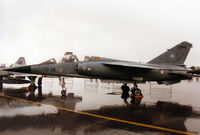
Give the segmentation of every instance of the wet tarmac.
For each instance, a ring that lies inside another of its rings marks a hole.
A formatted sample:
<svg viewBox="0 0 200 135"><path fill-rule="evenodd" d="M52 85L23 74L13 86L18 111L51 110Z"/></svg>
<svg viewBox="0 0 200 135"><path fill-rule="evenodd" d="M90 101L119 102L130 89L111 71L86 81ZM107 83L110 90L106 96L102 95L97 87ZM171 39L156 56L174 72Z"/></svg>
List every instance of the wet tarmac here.
<svg viewBox="0 0 200 135"><path fill-rule="evenodd" d="M26 88L29 85L4 85L4 89L0 94L0 135L33 135L37 134L48 135L89 135L93 134L98 135L113 134L119 134L126 135L133 134L140 135L153 134L157 135L180 134L200 134L200 83L195 80L188 82L189 81L184 81L178 84L170 86L158 85L154 83L150 84L139 84L144 97L139 99L131 98L123 99L122 93L120 89L121 84L109 84L93 81L81 79L70 79L66 80L66 86L68 90L66 98L60 96L61 87L59 84L58 79L43 79L43 86L31 91Z"/></svg>

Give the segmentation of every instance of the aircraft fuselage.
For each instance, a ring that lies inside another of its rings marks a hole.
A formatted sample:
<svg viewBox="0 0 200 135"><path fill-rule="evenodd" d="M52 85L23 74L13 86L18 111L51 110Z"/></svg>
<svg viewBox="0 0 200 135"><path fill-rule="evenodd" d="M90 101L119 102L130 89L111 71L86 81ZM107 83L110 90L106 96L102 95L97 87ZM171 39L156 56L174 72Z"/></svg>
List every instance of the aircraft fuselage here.
<svg viewBox="0 0 200 135"><path fill-rule="evenodd" d="M147 70L137 69L122 67L110 67L105 65L100 61L90 61L86 62L74 62L58 64L39 65L35 65L28 67L26 68L28 69L24 69L25 73L38 74L45 75L73 77L86 78L96 79L96 78L100 79L117 80L138 81L158 81L179 80L188 79L190 78L186 77L175 75L168 74L168 71L163 71L156 69L151 69ZM24 71L22 70L20 69L20 71Z"/></svg>

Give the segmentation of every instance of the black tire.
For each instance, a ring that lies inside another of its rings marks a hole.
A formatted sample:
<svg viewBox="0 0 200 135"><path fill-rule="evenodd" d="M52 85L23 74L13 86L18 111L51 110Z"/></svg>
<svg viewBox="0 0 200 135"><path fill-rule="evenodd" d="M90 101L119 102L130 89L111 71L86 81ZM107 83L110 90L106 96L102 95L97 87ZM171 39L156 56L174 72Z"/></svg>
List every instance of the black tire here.
<svg viewBox="0 0 200 135"><path fill-rule="evenodd" d="M139 89L135 89L134 91L134 95L137 96L141 96L142 94L141 90Z"/></svg>
<svg viewBox="0 0 200 135"><path fill-rule="evenodd" d="M65 96L66 94L66 90L62 90L61 93L62 96Z"/></svg>

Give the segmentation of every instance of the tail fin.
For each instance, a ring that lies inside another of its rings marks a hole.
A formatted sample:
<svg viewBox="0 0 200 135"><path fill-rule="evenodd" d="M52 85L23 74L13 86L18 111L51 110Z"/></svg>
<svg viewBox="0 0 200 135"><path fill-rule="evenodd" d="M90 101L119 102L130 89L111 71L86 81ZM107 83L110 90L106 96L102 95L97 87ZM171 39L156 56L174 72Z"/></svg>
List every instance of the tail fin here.
<svg viewBox="0 0 200 135"><path fill-rule="evenodd" d="M184 63L192 46L192 44L185 41L181 43L172 48L167 50L167 51L150 61L147 63L158 64L165 64L180 65L184 65Z"/></svg>
<svg viewBox="0 0 200 135"><path fill-rule="evenodd" d="M26 65L26 62L24 57L18 57L20 58L16 61L15 65Z"/></svg>

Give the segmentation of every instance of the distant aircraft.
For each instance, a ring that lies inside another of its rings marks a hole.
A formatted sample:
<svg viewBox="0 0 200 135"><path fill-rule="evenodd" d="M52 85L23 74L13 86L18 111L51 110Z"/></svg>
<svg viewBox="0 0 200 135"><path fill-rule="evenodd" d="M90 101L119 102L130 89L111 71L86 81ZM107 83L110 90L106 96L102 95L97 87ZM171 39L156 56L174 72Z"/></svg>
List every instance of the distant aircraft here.
<svg viewBox="0 0 200 135"><path fill-rule="evenodd" d="M30 81L26 80L25 81L25 76L19 76L19 73L10 72L6 71L4 71L2 70L6 68L5 64L1 64L0 69L0 89L4 88L3 87L3 83L12 84L19 84L30 83ZM14 67L25 66L26 64L25 58L24 57L20 57L16 62L16 63L10 65L10 67Z"/></svg>
<svg viewBox="0 0 200 135"><path fill-rule="evenodd" d="M52 59L41 64L12 68L7 69L7 71L11 71L25 73L34 74L47 75L61 77L63 76L68 77L85 78L105 80L111 80L123 82L133 82L134 86L133 88L135 95L141 95L141 91L138 87L137 83L142 82L151 81L155 81L160 84L164 84L168 85L180 82L181 80L192 79L193 76L199 76L197 75L193 75L197 72L192 72L193 70L186 67L184 63L192 46L193 45L185 41L184 41L155 58L147 63L140 63L128 61L118 60L99 57L90 57L86 56L84 61L79 61L75 55L71 54L71 56L66 58L66 59L59 63ZM67 92L64 90L62 90L61 94L65 94Z"/></svg>
<svg viewBox="0 0 200 135"><path fill-rule="evenodd" d="M198 67L196 68L195 66L193 70L188 72L189 73L196 74L200 74L200 67Z"/></svg>

